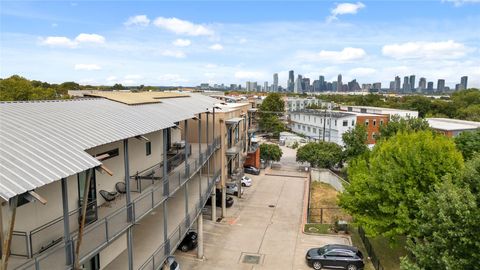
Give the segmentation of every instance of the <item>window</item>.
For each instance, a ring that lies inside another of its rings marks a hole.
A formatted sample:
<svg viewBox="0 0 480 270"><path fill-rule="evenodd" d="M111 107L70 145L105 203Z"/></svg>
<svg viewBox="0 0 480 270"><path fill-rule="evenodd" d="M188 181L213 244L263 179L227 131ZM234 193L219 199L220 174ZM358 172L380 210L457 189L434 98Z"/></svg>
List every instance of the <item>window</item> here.
<svg viewBox="0 0 480 270"><path fill-rule="evenodd" d="M305 131L306 127L305 129L305 126L302 126L303 131Z"/></svg>
<svg viewBox="0 0 480 270"><path fill-rule="evenodd" d="M367 110L365 108L361 108L360 111L362 113L367 113Z"/></svg>
<svg viewBox="0 0 480 270"><path fill-rule="evenodd" d="M300 124L297 124L297 128L300 129L301 129L301 128Z"/></svg>
<svg viewBox="0 0 480 270"><path fill-rule="evenodd" d="M152 155L151 154L151 142L149 141L150 142L146 142L145 147L146 145L146 156Z"/></svg>
<svg viewBox="0 0 480 270"><path fill-rule="evenodd" d="M373 122L373 126L376 126L376 119L374 119Z"/></svg>
<svg viewBox="0 0 480 270"><path fill-rule="evenodd" d="M343 126L348 126L348 120L344 120L343 122Z"/></svg>
<svg viewBox="0 0 480 270"><path fill-rule="evenodd" d="M372 139L375 140L375 132L372 132Z"/></svg>
<svg viewBox="0 0 480 270"><path fill-rule="evenodd" d="M384 119L380 120L380 126L383 126L383 120Z"/></svg>
<svg viewBox="0 0 480 270"><path fill-rule="evenodd" d="M335 120L335 126L337 126L337 120Z"/></svg>
<svg viewBox="0 0 480 270"><path fill-rule="evenodd" d="M311 132L311 128L309 127L307 128L308 132Z"/></svg>
<svg viewBox="0 0 480 270"><path fill-rule="evenodd" d="M317 117L314 117L314 123L316 123Z"/></svg>
<svg viewBox="0 0 480 270"><path fill-rule="evenodd" d="M355 120L353 120L351 122L353 127L354 125L355 127Z"/></svg>
<svg viewBox="0 0 480 270"><path fill-rule="evenodd" d="M367 120L369 119L365 120L365 126L369 127L367 126L369 126L369 121Z"/></svg>
<svg viewBox="0 0 480 270"><path fill-rule="evenodd" d="M303 121L305 121L305 116L303 116Z"/></svg>
<svg viewBox="0 0 480 270"><path fill-rule="evenodd" d="M313 128L313 133L316 133L317 132L316 128Z"/></svg>

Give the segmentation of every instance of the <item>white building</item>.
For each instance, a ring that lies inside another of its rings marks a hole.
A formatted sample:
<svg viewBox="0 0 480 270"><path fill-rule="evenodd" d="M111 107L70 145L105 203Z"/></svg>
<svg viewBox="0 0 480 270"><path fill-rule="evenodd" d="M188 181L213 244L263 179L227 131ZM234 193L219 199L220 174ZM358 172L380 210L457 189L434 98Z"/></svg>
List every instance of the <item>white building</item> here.
<svg viewBox="0 0 480 270"><path fill-rule="evenodd" d="M418 116L418 111L407 110L388 108L379 107L365 106L340 105L340 110L348 112L354 112L372 114L383 115L387 115L391 118L392 116L397 115L401 117L402 118L417 118Z"/></svg>
<svg viewBox="0 0 480 270"><path fill-rule="evenodd" d="M456 137L461 133L465 131L472 131L480 128L480 122L462 120L445 118L426 118L431 128L435 130L444 134L449 137Z"/></svg>
<svg viewBox="0 0 480 270"><path fill-rule="evenodd" d="M324 108L331 109L333 108L334 104L330 102L326 102L316 98L305 98L287 97L285 101L285 108L287 112L297 111L306 109L308 107L313 105Z"/></svg>

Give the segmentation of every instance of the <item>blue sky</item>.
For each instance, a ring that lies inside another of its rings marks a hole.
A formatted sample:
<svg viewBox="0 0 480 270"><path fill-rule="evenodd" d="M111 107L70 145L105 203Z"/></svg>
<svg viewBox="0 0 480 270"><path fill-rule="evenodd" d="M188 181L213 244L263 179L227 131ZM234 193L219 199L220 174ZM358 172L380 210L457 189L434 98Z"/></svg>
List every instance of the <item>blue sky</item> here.
<svg viewBox="0 0 480 270"><path fill-rule="evenodd" d="M202 82L217 83L244 83L248 80L272 82L272 73L279 73L280 84L285 86L289 69L314 79L323 74L327 80L334 80L340 72L347 81L355 78L361 83L382 82L384 87L397 75L402 77L412 74L434 81L443 77L451 88L464 75L469 75L469 86L480 87L480 4L479 0L424 1L171 1L0 1L0 28L1 32L0 63L0 78L18 74L28 78L52 82L75 81L85 84L164 85L197 85Z"/></svg>

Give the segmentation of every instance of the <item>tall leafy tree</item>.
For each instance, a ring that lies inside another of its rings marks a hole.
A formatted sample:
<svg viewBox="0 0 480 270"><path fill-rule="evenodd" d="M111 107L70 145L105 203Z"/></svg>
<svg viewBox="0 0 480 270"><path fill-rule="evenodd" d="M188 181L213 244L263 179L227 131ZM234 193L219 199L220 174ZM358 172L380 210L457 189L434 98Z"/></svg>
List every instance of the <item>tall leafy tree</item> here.
<svg viewBox="0 0 480 270"><path fill-rule="evenodd" d="M278 145L274 144L265 144L265 143L260 145L260 155L261 159L263 159L267 161L271 160L274 161L280 161L281 157L282 157L283 153L281 149Z"/></svg>
<svg viewBox="0 0 480 270"><path fill-rule="evenodd" d="M280 132L285 129L283 122L278 118L284 114L285 106L282 96L277 93L270 93L264 100L260 106L259 115L260 120L259 121L260 128L265 131L274 133L275 136L278 136Z"/></svg>
<svg viewBox="0 0 480 270"><path fill-rule="evenodd" d="M464 187L460 187L448 180L438 186L435 191L420 199L418 213L415 221L418 232L415 241L411 240L407 241L407 247L415 259L403 258L401 268L405 270L424 270L453 269L472 270L477 269L480 258L480 232L479 228L480 220L480 211L474 196L468 188Z"/></svg>
<svg viewBox="0 0 480 270"><path fill-rule="evenodd" d="M472 158L475 153L480 153L480 129L476 129L475 131L465 132L463 132L455 138L455 142L457 147L462 153L463 157L467 160L471 158Z"/></svg>
<svg viewBox="0 0 480 270"><path fill-rule="evenodd" d="M426 130L430 130L430 126L426 120L422 118L402 118L397 115L394 115L387 124L380 127L380 133L377 139L387 139L395 135L399 132L412 132Z"/></svg>
<svg viewBox="0 0 480 270"><path fill-rule="evenodd" d="M311 142L302 146L297 150L296 159L299 162L306 162L310 163L310 166L315 167L326 168L330 168L341 161L342 157L342 148L338 144L331 142Z"/></svg>
<svg viewBox="0 0 480 270"><path fill-rule="evenodd" d="M349 160L365 153L368 149L366 144L368 135L366 129L364 125L356 125L355 128L349 130L342 135L342 139L345 145L344 153L344 157Z"/></svg>
<svg viewBox="0 0 480 270"><path fill-rule="evenodd" d="M380 141L368 156L354 160L349 164L348 173L350 184L340 196L340 205L356 218L358 223L365 227L369 234L391 237L398 235L415 234L417 228L414 223L419 209L418 200L432 191L435 185L440 182L443 176L457 172L463 167L463 160L461 154L456 148L452 140L444 136L435 134L430 131L422 131L418 132L408 133L401 132L386 140Z"/></svg>

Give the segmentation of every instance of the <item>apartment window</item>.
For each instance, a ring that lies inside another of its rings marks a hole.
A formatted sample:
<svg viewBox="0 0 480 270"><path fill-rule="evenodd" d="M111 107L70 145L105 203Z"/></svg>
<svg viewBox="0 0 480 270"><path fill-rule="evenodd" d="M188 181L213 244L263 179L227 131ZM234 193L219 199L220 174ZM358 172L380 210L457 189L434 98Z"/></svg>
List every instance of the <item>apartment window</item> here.
<svg viewBox="0 0 480 270"><path fill-rule="evenodd" d="M308 132L311 132L311 128L309 127L307 128Z"/></svg>
<svg viewBox="0 0 480 270"><path fill-rule="evenodd" d="M383 120L380 120L380 126L383 126Z"/></svg>
<svg viewBox="0 0 480 270"><path fill-rule="evenodd" d="M355 126L355 120L352 120L351 124L353 125L351 126Z"/></svg>
<svg viewBox="0 0 480 270"><path fill-rule="evenodd" d="M321 117L320 119L320 124L324 123L323 122L323 119Z"/></svg>
<svg viewBox="0 0 480 270"><path fill-rule="evenodd" d="M308 117L308 121L312 120L310 118L310 114Z"/></svg>
<svg viewBox="0 0 480 270"><path fill-rule="evenodd" d="M305 131L306 127L305 129L305 126L302 126L303 131Z"/></svg>
<svg viewBox="0 0 480 270"><path fill-rule="evenodd" d="M376 126L376 120L374 118L373 122L373 126Z"/></svg>
<svg viewBox="0 0 480 270"><path fill-rule="evenodd" d="M146 156L152 155L151 154L151 143L150 141L145 143L146 151Z"/></svg>
<svg viewBox="0 0 480 270"><path fill-rule="evenodd" d="M313 128L313 133L316 133L317 132L316 128Z"/></svg>
<svg viewBox="0 0 480 270"><path fill-rule="evenodd" d="M300 124L297 124L297 128L300 129L301 129L301 128Z"/></svg>
<svg viewBox="0 0 480 270"><path fill-rule="evenodd" d="M367 110L365 108L361 108L360 111L362 113L367 113Z"/></svg>
<svg viewBox="0 0 480 270"><path fill-rule="evenodd" d="M348 120L344 120L343 122L343 126L348 126Z"/></svg>
<svg viewBox="0 0 480 270"><path fill-rule="evenodd" d="M314 123L316 123L316 121L317 117L314 117Z"/></svg>
<svg viewBox="0 0 480 270"><path fill-rule="evenodd" d="M375 132L372 132L372 139L375 140Z"/></svg>
<svg viewBox="0 0 480 270"><path fill-rule="evenodd" d="M369 124L369 120L367 120L369 119L365 120L365 126L367 126L368 128Z"/></svg>
<svg viewBox="0 0 480 270"><path fill-rule="evenodd" d="M337 120L335 120L334 124L335 122L335 126L337 126Z"/></svg>

